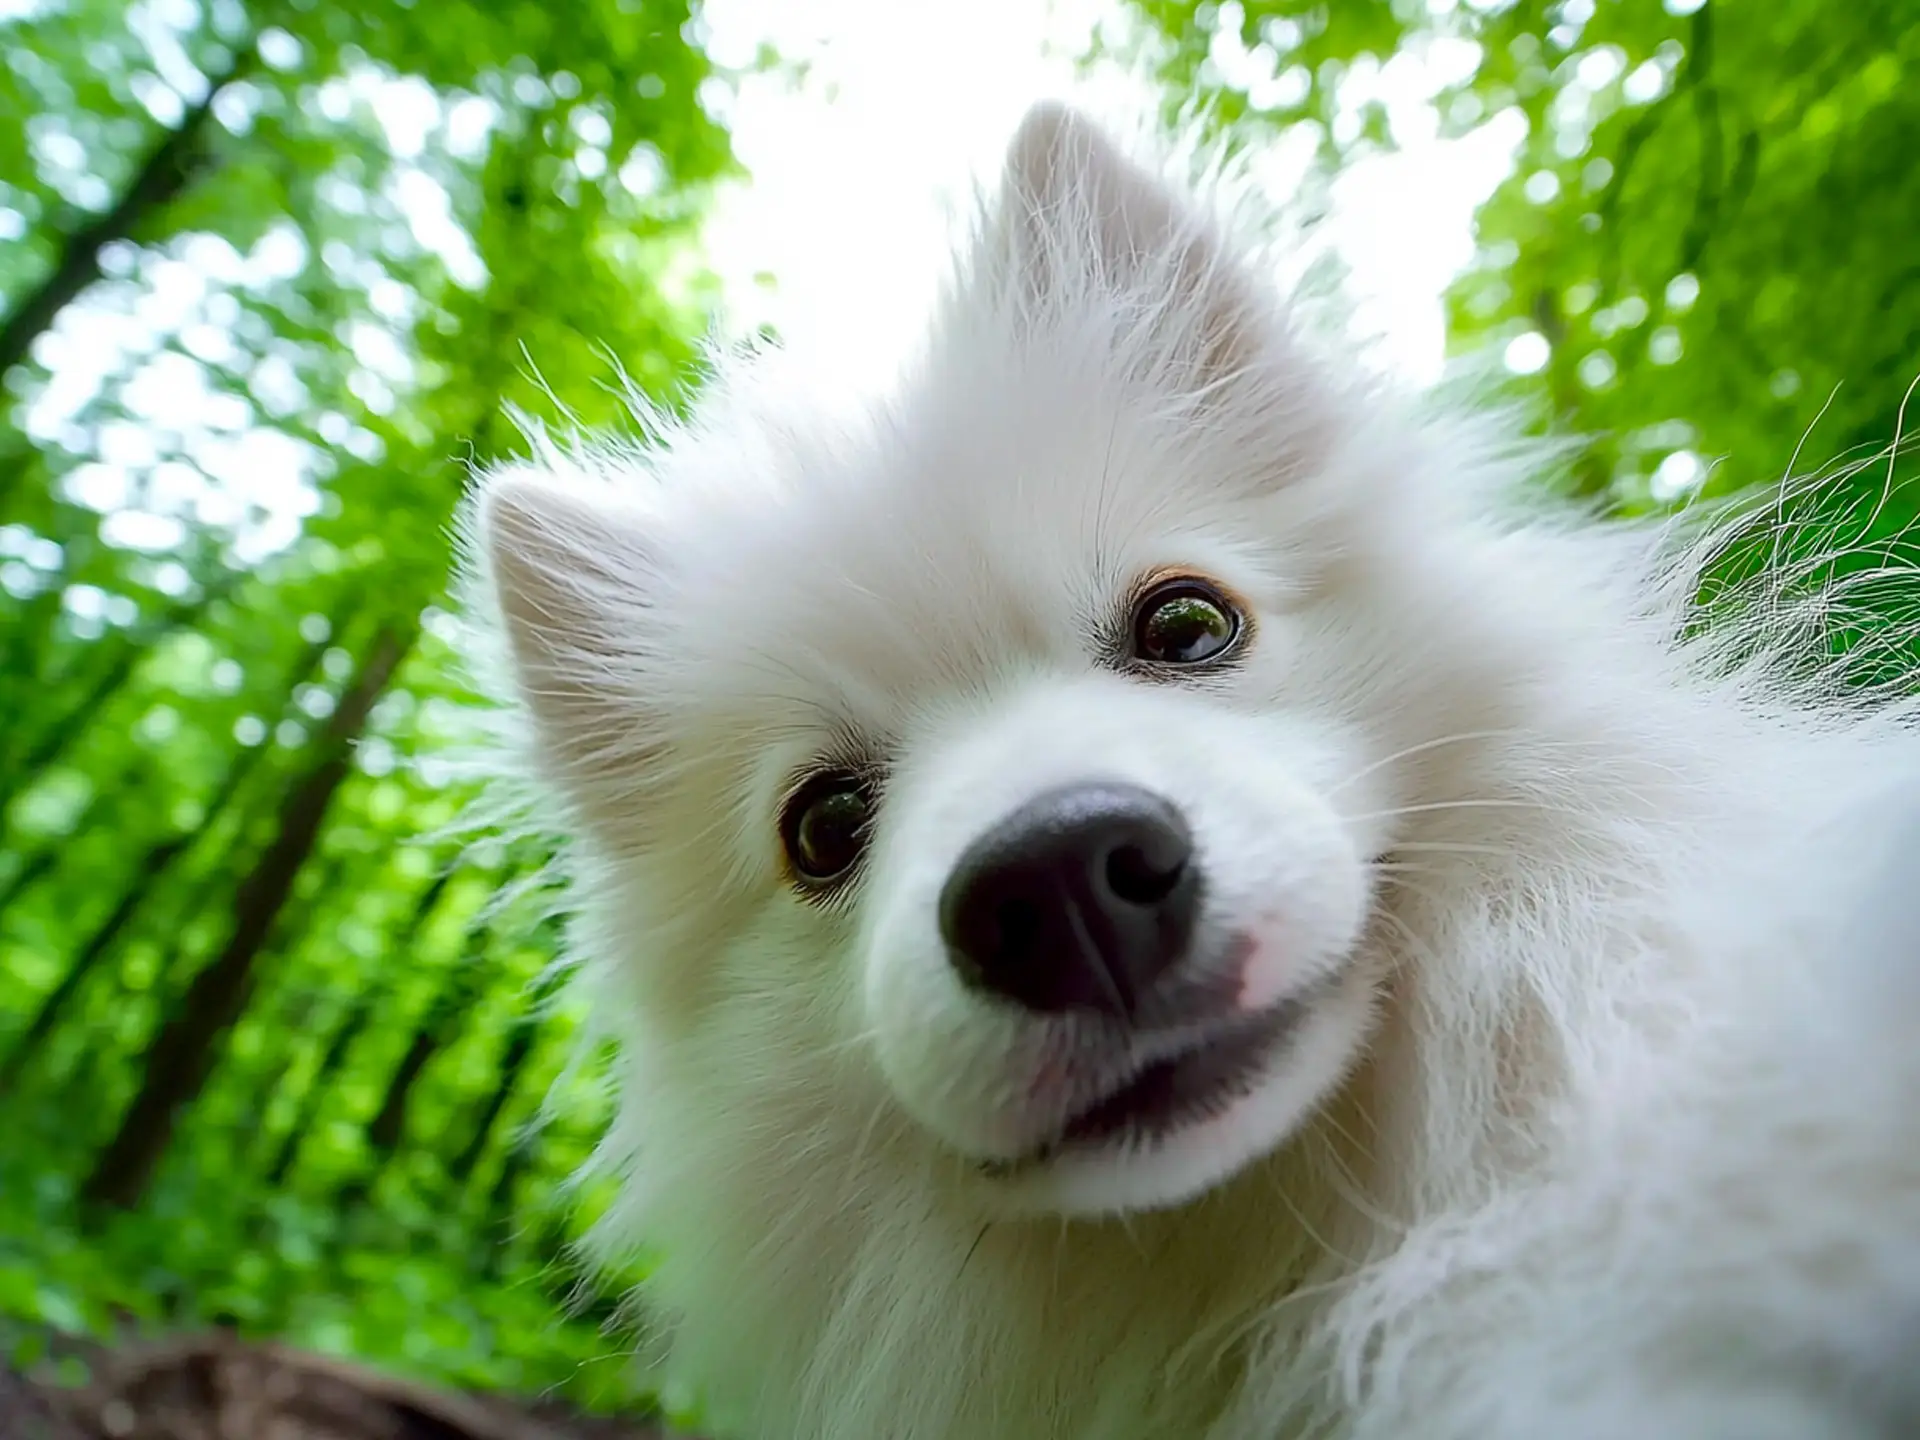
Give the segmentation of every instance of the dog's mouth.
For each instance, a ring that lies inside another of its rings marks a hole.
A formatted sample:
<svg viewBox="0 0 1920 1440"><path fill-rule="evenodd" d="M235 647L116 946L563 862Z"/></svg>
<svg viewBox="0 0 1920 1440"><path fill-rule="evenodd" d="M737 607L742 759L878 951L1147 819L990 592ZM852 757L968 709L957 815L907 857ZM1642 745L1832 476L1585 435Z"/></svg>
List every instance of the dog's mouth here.
<svg viewBox="0 0 1920 1440"><path fill-rule="evenodd" d="M1257 1014L1207 1034L1183 1050L1145 1064L1117 1086L1073 1113L1048 1140L1018 1156L981 1162L981 1171L997 1179L1018 1175L1057 1158L1064 1153L1150 1143L1220 1114L1255 1089L1274 1054L1285 1045L1309 1010L1319 987L1313 993L1291 996Z"/></svg>

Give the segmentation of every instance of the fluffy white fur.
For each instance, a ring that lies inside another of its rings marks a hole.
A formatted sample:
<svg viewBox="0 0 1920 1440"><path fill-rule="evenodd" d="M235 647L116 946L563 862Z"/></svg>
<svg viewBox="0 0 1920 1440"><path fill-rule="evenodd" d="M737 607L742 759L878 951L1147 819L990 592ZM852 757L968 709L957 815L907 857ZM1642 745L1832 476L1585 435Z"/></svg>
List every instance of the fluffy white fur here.
<svg viewBox="0 0 1920 1440"><path fill-rule="evenodd" d="M569 838L577 951L601 1024L622 1043L622 1107L603 1157L624 1182L608 1240L660 1254L646 1297L672 1370L742 1436L835 1440L1367 1437L1747 1440L1920 1434L1920 947L1899 928L1920 878L1920 747L1903 710L1781 661L1795 626L1778 586L1686 640L1703 541L1545 511L1491 428L1424 417L1312 343L1216 213L1161 184L1069 110L1032 113L920 351L890 392L857 401L792 356L723 361L692 414L636 448L549 445L483 480L469 526L476 657L495 668ZM1176 799L1199 839L1214 920L1251 938L1240 1003L1311 996L1307 1020L1245 1100L1169 1139L994 1177L977 1162L1020 1154L1070 1103L1056 1024L982 1001L956 983L933 920L940 883L973 835L1037 790L1087 776L1130 779ZM1103 645L1145 575L1200 571L1248 601L1256 627L1241 665L1153 684L1105 663ZM794 778L824 760L870 763L886 775L876 834L858 879L832 899L802 897L782 869L776 816Z"/></svg>

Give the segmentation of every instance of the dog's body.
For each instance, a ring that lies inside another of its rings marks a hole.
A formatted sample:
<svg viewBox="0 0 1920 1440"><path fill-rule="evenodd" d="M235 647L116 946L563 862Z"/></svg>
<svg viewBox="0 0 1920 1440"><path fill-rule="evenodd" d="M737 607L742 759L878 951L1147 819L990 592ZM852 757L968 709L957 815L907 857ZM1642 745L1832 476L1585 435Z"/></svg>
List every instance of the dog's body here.
<svg viewBox="0 0 1920 1440"><path fill-rule="evenodd" d="M1005 182L919 356L894 393L851 413L777 355L719 376L694 419L644 453L542 451L483 486L474 528L478 612L495 620L544 782L567 803L580 951L602 1024L623 1041L623 1106L605 1153L625 1181L610 1233L658 1250L649 1294L679 1374L751 1435L816 1440L1449 1437L1848 1437L1916 1433L1920 1411L1920 966L1895 921L1920 875L1920 750L1904 713L1768 665L1789 618L1777 605L1683 644L1695 569L1659 535L1514 509L1512 465L1318 362L1230 243L1070 113L1042 107L1016 138Z"/></svg>

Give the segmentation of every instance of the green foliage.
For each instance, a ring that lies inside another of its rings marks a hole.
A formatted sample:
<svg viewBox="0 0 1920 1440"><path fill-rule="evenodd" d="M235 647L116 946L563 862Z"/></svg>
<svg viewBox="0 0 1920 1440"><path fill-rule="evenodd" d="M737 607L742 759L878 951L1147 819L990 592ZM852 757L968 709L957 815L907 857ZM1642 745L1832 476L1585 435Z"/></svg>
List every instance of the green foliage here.
<svg viewBox="0 0 1920 1440"><path fill-rule="evenodd" d="M41 1331L223 1322L464 1385L564 1391L593 1404L638 1403L602 1304L570 1319L572 1215L562 1189L604 1119L595 1087L575 1085L549 1125L531 1125L569 1053L574 1017L536 1004L555 938L532 880L543 856L500 846L464 854L439 838L470 799L448 758L469 724L443 609L451 518L470 462L513 449L506 409L620 425L623 381L666 401L692 361L714 297L691 243L707 190L733 163L700 98L712 76L685 0L537 3L271 0L50 0L0 33L0 621L0 1346L33 1348Z"/></svg>
<svg viewBox="0 0 1920 1440"><path fill-rule="evenodd" d="M1170 95L1205 94L1234 134L1253 145L1292 125L1312 126L1329 160L1346 161L1395 143L1377 87L1383 68L1424 63L1443 75L1435 97L1443 134L1460 134L1508 111L1525 122L1516 170L1478 215L1479 259L1449 297L1452 345L1463 351L1535 331L1551 344L1538 387L1559 425L1594 438L1575 479L1581 488L1632 509L1663 501L1692 468L1683 459L1654 483L1655 471L1676 451L1721 463L1709 487L1720 492L1778 477L1825 404L1802 464L1888 444L1906 385L1920 370L1920 297L1908 235L1920 210L1920 175L1907 160L1920 145L1920 11L1900 0L1837 7L1820 1L1464 0L1460 3L1132 0L1151 26ZM1220 58L1250 50L1228 85Z"/></svg>

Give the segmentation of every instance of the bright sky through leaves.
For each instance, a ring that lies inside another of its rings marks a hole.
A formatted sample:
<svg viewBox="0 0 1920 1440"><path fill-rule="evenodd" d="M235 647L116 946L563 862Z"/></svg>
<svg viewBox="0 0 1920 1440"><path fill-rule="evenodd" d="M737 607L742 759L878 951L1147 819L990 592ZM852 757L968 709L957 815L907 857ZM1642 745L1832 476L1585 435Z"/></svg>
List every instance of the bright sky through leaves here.
<svg viewBox="0 0 1920 1440"><path fill-rule="evenodd" d="M1112 63L1077 77L1076 64L1102 28L1111 41L1127 39L1126 18L1110 0L979 0L963 9L906 5L890 0L713 0L705 14L713 60L741 73L736 86L709 89L750 177L728 189L708 224L706 259L723 281L730 331L762 324L829 337L853 376L883 367L909 338L927 300L952 218L977 178L989 174L1022 110L1038 96L1080 94L1123 108L1138 103L1145 87ZM1416 382L1437 375L1444 349L1442 290L1471 255L1471 213L1505 173L1515 137L1497 122L1460 141L1440 141L1428 97L1463 57L1443 52L1403 59L1352 84L1352 104L1378 98L1387 105L1400 152L1361 160L1336 181L1329 236L1349 266L1359 328L1378 339L1381 361ZM206 381L193 356L222 338L207 327L179 353L156 355L128 388L129 409L211 437L202 471L234 482L214 491L190 467L179 466L177 510L216 517L259 505L239 546L257 559L289 544L315 503L314 456L276 431L251 428ZM192 244L155 274L131 313L107 297L72 306L35 352L54 374L28 414L29 433L51 439L83 409L102 383L215 289L273 279L307 260L297 232L283 226L242 256L220 241ZM393 191L419 246L440 256L456 280L478 283L478 259L431 175L403 164L433 137L455 154L477 152L489 127L488 104L473 98L445 110L427 85L366 71L322 85L323 111L369 106L403 165ZM358 323L350 340L369 393L405 386L412 361L380 324ZM117 543L165 551L181 521L145 510L107 521ZM143 30L158 71L185 65L164 6L149 8ZM73 477L86 503L109 511L124 476L107 457ZM1307 157L1277 147L1262 172L1280 193L1299 180ZM1222 45L1214 58L1224 73L1259 80L1260 56ZM268 64L297 64L297 44L274 32L262 46ZM255 376L254 391L272 397L277 369L270 356ZM178 96L162 86L149 104L178 107ZM780 57L772 70L753 68L764 46ZM643 190L652 180L637 167L626 183Z"/></svg>

